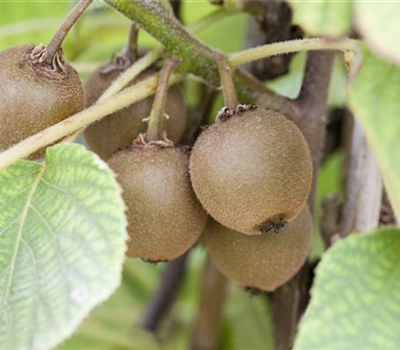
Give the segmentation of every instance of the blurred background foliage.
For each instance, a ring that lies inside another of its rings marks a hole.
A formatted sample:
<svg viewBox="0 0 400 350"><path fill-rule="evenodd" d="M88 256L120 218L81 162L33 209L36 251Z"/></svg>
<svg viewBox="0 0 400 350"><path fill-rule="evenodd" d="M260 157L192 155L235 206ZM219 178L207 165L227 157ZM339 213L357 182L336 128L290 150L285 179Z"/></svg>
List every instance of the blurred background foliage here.
<svg viewBox="0 0 400 350"><path fill-rule="evenodd" d="M186 268L185 278L176 302L162 326L158 338L140 329L139 325L146 306L157 284L164 264L153 265L137 260L126 260L122 283L116 293L106 302L92 312L72 338L61 344L59 350L76 350L169 349L189 349L191 331L198 306L200 286L206 253L202 247L195 247L191 251ZM100 2L95 2L69 35L63 47L66 56L73 64L84 79L93 70L119 52L125 43L130 22L124 17ZM223 327L220 348L225 350L248 349L272 349L272 327L270 306L266 295L253 296L231 283L224 310ZM0 16L0 50L15 45L26 43L47 43L63 18L72 6L72 2L64 1L41 2L24 1L20 2L2 2ZM243 47L249 16L244 14L235 14L222 19L199 33L198 37L209 45L227 52L239 51ZM321 169L317 195L315 222L319 220L322 197L334 194L340 195L342 186L342 176L341 169L344 156L341 151L337 150L326 158ZM297 54L291 62L289 74L268 82L268 86L286 96L295 97L299 91L305 60L305 54ZM216 10L215 6L206 1L196 1L182 0L182 19L185 24L193 23L207 14ZM340 108L344 106L344 91L345 71L338 60L334 69L329 101L332 108ZM310 257L316 260L321 254L324 247L316 224L314 242ZM139 48L150 48L158 44L155 40L142 31L139 37ZM192 88L187 83L186 96L189 106L197 101L195 94L197 90ZM216 100L211 119L222 105L222 99Z"/></svg>

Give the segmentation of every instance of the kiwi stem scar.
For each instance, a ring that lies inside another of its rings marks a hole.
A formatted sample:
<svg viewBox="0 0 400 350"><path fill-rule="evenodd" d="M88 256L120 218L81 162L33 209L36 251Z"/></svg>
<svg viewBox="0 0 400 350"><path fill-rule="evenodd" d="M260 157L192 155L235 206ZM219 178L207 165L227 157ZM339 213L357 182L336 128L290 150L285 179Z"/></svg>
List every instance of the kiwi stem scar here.
<svg viewBox="0 0 400 350"><path fill-rule="evenodd" d="M234 111L238 105L238 100L235 87L232 76L232 71L227 57L224 53L216 52L215 54L215 58L218 68L219 73L225 105L229 110Z"/></svg>
<svg viewBox="0 0 400 350"><path fill-rule="evenodd" d="M169 81L174 68L177 66L178 61L173 58L168 58L165 62L159 75L158 85L157 88L152 108L147 129L146 136L147 141L157 141L163 139L163 134L165 130L164 126L165 110L169 85Z"/></svg>
<svg viewBox="0 0 400 350"><path fill-rule="evenodd" d="M60 26L48 45L47 46L47 55L45 61L48 64L52 64L53 58L60 48L65 38L70 30L91 3L93 0L81 0L73 9L70 13L65 19Z"/></svg>

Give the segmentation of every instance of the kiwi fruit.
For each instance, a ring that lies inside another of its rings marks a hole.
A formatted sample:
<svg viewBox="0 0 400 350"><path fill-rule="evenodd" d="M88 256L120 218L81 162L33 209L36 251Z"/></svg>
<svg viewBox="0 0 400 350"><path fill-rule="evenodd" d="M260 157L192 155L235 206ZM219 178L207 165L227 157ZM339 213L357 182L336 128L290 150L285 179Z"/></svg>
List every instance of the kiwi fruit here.
<svg viewBox="0 0 400 350"><path fill-rule="evenodd" d="M233 115L221 113L216 122L201 133L194 146L190 160L190 173L194 191L206 211L217 221L223 225L236 231L251 235L264 233L272 229L276 231L296 217L305 205L310 189L312 178L312 161L307 142L296 125L278 112L254 107L240 107Z"/></svg>
<svg viewBox="0 0 400 350"><path fill-rule="evenodd" d="M245 235L227 228L217 223L213 220L209 220L204 236L205 244L213 261L219 270L230 279L252 290L272 291L285 283L295 275L306 260L311 246L312 234L312 218L306 205L299 216L287 225L278 233L271 231L261 235L253 236Z"/></svg>
<svg viewBox="0 0 400 350"><path fill-rule="evenodd" d="M127 209L128 227L129 237L127 255L131 257L139 257L145 260L155 262L172 260L186 252L197 240L205 227L207 215L198 202L191 188L188 170L189 155L187 149L179 147L161 147L153 145L141 145L136 144L114 154L108 162L117 175L117 179L123 190L123 196Z"/></svg>
<svg viewBox="0 0 400 350"><path fill-rule="evenodd" d="M62 56L60 51L58 55L58 64L63 69L56 69L51 65L38 63L33 57L40 48L33 45L22 45L9 48L0 53L0 151L4 150L32 135L59 122L83 109L85 102L83 87L78 74L75 70ZM34 154L33 159L43 154L43 150Z"/></svg>
<svg viewBox="0 0 400 350"><path fill-rule="evenodd" d="M106 160L110 158L116 151L124 148L132 143L140 133L145 133L148 124L143 121L150 113L153 102L153 96L132 105L109 116L89 126L84 133L84 137L90 149L99 155L102 159ZM181 139L186 129L186 109L183 95L180 86L174 86L169 89L167 100L166 113L171 118L166 121L166 129L168 136L174 143L178 143ZM124 63L119 67L114 60L99 68L89 76L85 84L86 98L86 105L89 106L95 103L103 93L112 83L127 67ZM133 85L157 71L151 68L139 75L130 85Z"/></svg>

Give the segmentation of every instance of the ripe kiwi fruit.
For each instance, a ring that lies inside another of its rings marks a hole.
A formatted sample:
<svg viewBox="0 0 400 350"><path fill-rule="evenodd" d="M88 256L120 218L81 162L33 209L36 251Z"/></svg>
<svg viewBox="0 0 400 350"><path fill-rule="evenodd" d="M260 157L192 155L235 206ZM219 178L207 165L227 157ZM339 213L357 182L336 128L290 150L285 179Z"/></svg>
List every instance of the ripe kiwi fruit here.
<svg viewBox="0 0 400 350"><path fill-rule="evenodd" d="M206 211L218 222L231 229L250 235L257 235L272 229L276 231L296 217L305 205L310 189L312 177L312 161L307 142L296 125L278 112L259 108L238 106L237 110L231 114L228 109L219 115L218 121L201 133L195 144L190 159L190 173L194 191Z"/></svg>
<svg viewBox="0 0 400 350"><path fill-rule="evenodd" d="M32 135L84 109L84 90L77 72L62 56L61 50L57 55L57 67L39 62L36 57L44 47L31 45L21 45L6 49L0 53L0 152ZM36 158L43 154L43 150L34 154L32 158Z"/></svg>
<svg viewBox="0 0 400 350"><path fill-rule="evenodd" d="M140 133L145 133L148 124L143 121L150 113L154 98L150 97L115 113L89 126L84 133L85 139L90 149L96 153L105 160L109 159L113 153L120 149L124 148L132 143ZM169 89L167 100L166 113L171 118L166 121L166 129L168 136L174 143L178 143L184 134L186 127L186 109L183 95L180 86L174 86ZM86 98L86 105L89 106L95 103L116 78L128 68L125 64L119 65L114 60L99 68L89 76L85 84ZM153 68L150 68L138 76L130 85L133 85L157 71Z"/></svg>
<svg viewBox="0 0 400 350"><path fill-rule="evenodd" d="M155 145L142 145L136 144L114 154L108 162L110 166L117 174L117 179L123 190L123 196L127 209L129 239L127 255L131 257L137 257L154 262L172 260L186 252L197 240L205 227L207 215L198 202L191 188L188 170L189 157L187 149L179 147L162 147Z"/></svg>
<svg viewBox="0 0 400 350"><path fill-rule="evenodd" d="M253 290L272 291L285 283L293 277L301 267L307 258L311 246L312 234L312 218L306 205L299 216L287 225L278 233L272 231L256 236L249 236L229 229L210 219L205 231L204 240L213 261L219 270L230 279Z"/></svg>

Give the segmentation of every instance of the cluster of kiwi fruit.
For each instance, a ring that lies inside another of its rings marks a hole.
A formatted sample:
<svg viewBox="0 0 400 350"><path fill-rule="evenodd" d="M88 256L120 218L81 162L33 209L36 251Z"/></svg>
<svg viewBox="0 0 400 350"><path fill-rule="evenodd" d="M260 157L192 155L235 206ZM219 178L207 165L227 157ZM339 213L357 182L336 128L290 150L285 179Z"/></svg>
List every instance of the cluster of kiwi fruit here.
<svg viewBox="0 0 400 350"><path fill-rule="evenodd" d="M227 97L226 101L231 104L221 110L215 123L204 130L196 140L192 149L176 146L163 137L153 140L146 139L145 133L124 149L117 151L107 162L118 175L118 179L124 191L129 227L128 256L153 261L168 261L181 255L197 242L202 232L202 239L216 265L226 276L242 285L255 289L271 291L289 280L299 269L306 259L310 247L312 229L311 218L306 202L310 190L312 173L311 156L307 143L299 129L283 115L275 111L237 104L236 99ZM234 94L223 78L225 68L220 68L224 95Z"/></svg>
<svg viewBox="0 0 400 350"><path fill-rule="evenodd" d="M186 130L187 114L181 89L178 85L168 89L168 81L159 84L156 95L115 113L92 125L85 131L84 136L89 147L108 163L115 172L122 188L127 211L129 239L127 255L154 262L168 261L181 255L202 238L216 266L229 278L244 286L269 291L273 290L290 279L304 263L310 247L312 227L310 214L305 204L311 187L312 167L310 152L306 141L298 128L279 112L238 104L225 55L216 54L226 105L216 118L216 122L204 130L196 140L192 149L179 144ZM0 51L0 152L31 135L60 121L94 103L119 75L134 63L138 55L127 50L95 71L87 80L84 89L77 73L65 59L60 48L50 55L44 46L24 45ZM159 122L156 137L144 120L149 116ZM157 67L151 67L132 82L134 84L156 71ZM161 71L167 79L172 70L166 62ZM170 118L161 123L166 114ZM42 156L42 151L33 156Z"/></svg>
<svg viewBox="0 0 400 350"><path fill-rule="evenodd" d="M306 204L311 185L312 175L312 161L308 144L297 126L280 113L276 111L238 104L235 90L228 61L223 54L216 54L226 106L221 110L215 123L207 128L197 139L191 154L190 165L190 173L194 192L202 205L211 217L204 233L204 242L215 264L223 274L234 281L253 290L272 291L292 278L304 262L310 249L312 232L311 216Z"/></svg>

